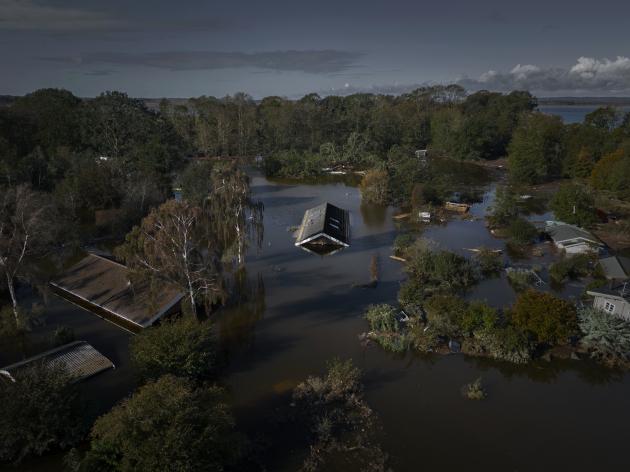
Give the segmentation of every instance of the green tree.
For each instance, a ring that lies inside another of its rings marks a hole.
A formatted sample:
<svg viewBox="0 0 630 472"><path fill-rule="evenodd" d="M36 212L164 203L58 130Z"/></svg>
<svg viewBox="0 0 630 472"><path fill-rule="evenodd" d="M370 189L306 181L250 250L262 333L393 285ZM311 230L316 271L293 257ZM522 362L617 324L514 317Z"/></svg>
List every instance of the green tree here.
<svg viewBox="0 0 630 472"><path fill-rule="evenodd" d="M373 169L368 171L363 177L360 184L361 195L363 200L370 203L374 203L383 205L387 203L388 197L388 175L385 170Z"/></svg>
<svg viewBox="0 0 630 472"><path fill-rule="evenodd" d="M0 461L9 461L18 462L30 455L41 455L49 451L67 448L81 439L87 426L83 423L84 408L78 392L63 369L59 366L43 365L39 364L20 372L15 383L0 377Z"/></svg>
<svg viewBox="0 0 630 472"><path fill-rule="evenodd" d="M125 400L95 422L91 434L91 447L81 465L81 470L153 471L158 470L185 472L198 470L219 471L225 470L237 460L240 453L239 437L234 433L234 421L221 389L215 386L196 388L187 380L167 375L138 389L129 399Z"/></svg>
<svg viewBox="0 0 630 472"><path fill-rule="evenodd" d="M160 325L149 328L134 337L131 342L131 359L136 371L142 379L156 379L166 374L170 374L191 379L196 381L206 379L213 373L216 361L216 344L210 323L206 321L200 323L195 317L185 316L179 319L163 321Z"/></svg>
<svg viewBox="0 0 630 472"><path fill-rule="evenodd" d="M546 343L553 344L566 342L569 337L577 332L577 315L575 306L569 302L549 294L530 289L521 293L518 297L511 312L511 319L516 327L531 334L534 340L540 343Z"/></svg>
<svg viewBox="0 0 630 472"><path fill-rule="evenodd" d="M519 217L511 221L508 227L508 233L510 240L518 244L530 244L538 234L538 231L535 226L524 218Z"/></svg>
<svg viewBox="0 0 630 472"><path fill-rule="evenodd" d="M563 141L563 123L559 117L546 115L542 113L532 113L523 116L514 132L509 147L508 163L511 180L518 183L532 184L541 182L560 175L564 158Z"/></svg>
<svg viewBox="0 0 630 472"><path fill-rule="evenodd" d="M468 307L465 301L455 296L449 295L435 295L429 299L425 306L427 320L429 329L440 335L452 337L456 337L462 334L463 321L467 314Z"/></svg>
<svg viewBox="0 0 630 472"><path fill-rule="evenodd" d="M550 207L554 213L557 219L567 223L586 227L592 225L596 220L596 216L594 204L594 199L590 192L582 185L574 183L562 184L554 195L550 203Z"/></svg>

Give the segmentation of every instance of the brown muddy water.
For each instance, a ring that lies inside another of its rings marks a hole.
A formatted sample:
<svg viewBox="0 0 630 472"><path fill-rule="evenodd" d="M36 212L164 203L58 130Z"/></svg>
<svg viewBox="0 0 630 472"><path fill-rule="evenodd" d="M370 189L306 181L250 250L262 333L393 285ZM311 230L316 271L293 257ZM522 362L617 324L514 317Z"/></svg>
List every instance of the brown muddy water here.
<svg viewBox="0 0 630 472"><path fill-rule="evenodd" d="M380 440L394 471L439 470L519 471L628 469L630 462L625 450L630 413L630 375L614 373L586 362L570 361L543 362L524 367L455 355L393 356L374 346L362 346L357 336L368 328L362 314L370 303L396 303L397 292L404 277L400 263L389 259L394 238L404 229L392 218L396 209L362 205L358 188L341 183L296 184L271 182L254 172L252 184L253 195L265 204L263 247L249 249L246 271L258 291L243 305L223 311L217 319L220 335L230 355L224 381L231 394L239 427L251 437L264 443L263 457L272 471L296 471L305 453L296 444L293 426L278 420L290 402L290 390L309 375L323 373L327 361L335 357L350 358L363 370L366 398L381 420ZM78 339L85 339L114 361L118 368L83 383L94 412L104 411L134 388L128 357L128 333L53 296L47 311L47 324L38 338L42 344L56 325L73 326ZM305 210L326 201L351 211L352 239L351 247L328 257L317 256L295 247L290 228L299 225ZM490 236L481 218L492 199L492 190L471 210L472 220L457 219L445 225L424 227L423 235L438 242L441 247L471 256L464 248L485 247L504 248L504 242ZM512 303L514 293L504 276L481 282L466 298L484 299L498 307ZM478 403L462 398L461 387L481 375L490 396ZM56 456L23 465L20 470L60 470L61 460ZM370 282L370 266L373 255L378 257L379 283L373 290L355 287ZM583 289L575 284L564 287L560 294L571 299ZM0 349L0 362L12 357L8 350Z"/></svg>

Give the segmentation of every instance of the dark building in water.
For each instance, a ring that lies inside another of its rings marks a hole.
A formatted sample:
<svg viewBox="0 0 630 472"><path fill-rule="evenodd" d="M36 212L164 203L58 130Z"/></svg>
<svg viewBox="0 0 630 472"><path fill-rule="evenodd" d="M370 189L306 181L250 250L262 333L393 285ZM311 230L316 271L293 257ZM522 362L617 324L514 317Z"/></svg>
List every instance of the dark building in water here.
<svg viewBox="0 0 630 472"><path fill-rule="evenodd" d="M350 246L350 232L349 211L337 207L329 203L323 203L315 207L310 209L305 212L301 225L298 231L295 245L300 247L308 251L321 255L328 255Z"/></svg>

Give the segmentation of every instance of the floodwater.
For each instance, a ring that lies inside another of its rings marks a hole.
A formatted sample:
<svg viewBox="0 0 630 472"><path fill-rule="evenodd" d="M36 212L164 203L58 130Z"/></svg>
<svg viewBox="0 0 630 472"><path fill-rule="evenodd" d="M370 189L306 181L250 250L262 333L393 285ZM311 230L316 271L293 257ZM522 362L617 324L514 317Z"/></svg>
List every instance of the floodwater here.
<svg viewBox="0 0 630 472"><path fill-rule="evenodd" d="M542 105L537 108L544 113L560 116L566 124L582 123L586 115L605 105ZM630 107L626 106L615 107L623 113L630 112Z"/></svg>
<svg viewBox="0 0 630 472"><path fill-rule="evenodd" d="M382 422L382 445L390 456L390 464L395 471L430 470L566 470L592 470L606 464L606 468L630 466L625 450L625 434L630 414L627 398L630 393L630 378L587 363L568 361L537 364L523 367L460 356L394 356L375 346L362 347L357 336L368 329L362 315L369 303L396 303L396 294L403 276L400 263L389 259L393 241L398 233L392 208L362 207L358 189L341 184L275 184L256 174L253 179L253 194L265 204L265 239L261 250L252 249L248 262L248 274L261 274L264 281L264 303L224 314L221 324L233 343L227 382L234 400L238 422L251 436L267 440L270 470L295 470L303 452L292 447L291 428L274 419L290 401L290 388L310 375L324 372L326 361L335 357L350 358L363 370L367 399ZM334 255L321 258L295 247L289 229L299 224L304 210L325 201L350 210L352 226L352 246ZM461 248L483 246L502 248L504 243L490 236L481 219L454 221L445 226L428 226L423 235L437 241L442 247L464 253ZM467 297L493 299L496 305L511 303L515 294L503 277L482 282ZM478 403L461 397L461 386L482 375L490 393L488 399ZM379 261L379 284L374 290L352 287L369 281L370 258L375 254ZM471 216L481 216L493 197L491 191L472 209Z"/></svg>
<svg viewBox="0 0 630 472"><path fill-rule="evenodd" d="M265 204L263 247L249 249L247 271L251 284L250 297L237 307L226 310L217 317L220 336L229 356L223 380L231 395L239 428L263 444L269 471L295 471L305 454L296 444L293 426L277 419L289 408L291 388L308 376L323 373L328 359L351 358L364 373L366 399L381 419L380 440L394 471L439 470L522 471L628 469L630 460L625 453L629 420L630 375L613 373L590 363L574 361L541 362L525 367L456 355L393 356L376 346L363 346L357 336L368 329L362 314L371 303L394 303L403 275L401 264L389 258L395 237L406 228L392 218L396 211L390 207L362 206L357 187L329 181L312 185L271 182L255 172L251 183L254 196ZM117 368L83 383L94 414L105 410L132 391L134 383L128 357L129 334L53 295L46 311L47 325L33 338L42 345L57 325L72 326L78 338L88 341L117 364ZM350 210L353 240L350 247L331 256L318 256L295 247L291 230L300 223L305 210L325 201ZM491 186L480 203L474 205L469 219L456 219L445 225L430 225L421 230L423 236L436 241L440 246L470 257L472 253L464 249L482 246L504 249L504 242L489 235L482 218L495 193ZM516 295L504 276L483 281L467 294L467 299L484 298L498 307L510 304ZM480 402L465 400L460 387L482 375L490 397ZM20 470L61 470L60 455L26 464ZM378 257L379 281L376 288L357 287L370 281L370 263L373 256ZM7 350L0 348L0 362L11 361ZM562 290L562 296L572 296L571 287ZM32 344L30 353L42 348Z"/></svg>

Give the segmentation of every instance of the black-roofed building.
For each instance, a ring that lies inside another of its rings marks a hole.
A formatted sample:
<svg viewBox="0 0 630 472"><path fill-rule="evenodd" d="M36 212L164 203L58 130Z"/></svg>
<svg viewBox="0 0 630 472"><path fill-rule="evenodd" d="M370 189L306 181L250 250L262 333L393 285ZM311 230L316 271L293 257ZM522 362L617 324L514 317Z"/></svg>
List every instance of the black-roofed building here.
<svg viewBox="0 0 630 472"><path fill-rule="evenodd" d="M328 203L323 203L315 207L310 209L305 212L301 225L298 231L295 245L300 247L310 252L322 255L328 255L333 253L350 245L350 233L349 212L345 210Z"/></svg>
<svg viewBox="0 0 630 472"><path fill-rule="evenodd" d="M114 368L114 364L106 357L85 341L76 341L39 354L14 364L4 367L0 369L0 377L12 382L19 381L22 373L26 370L36 365L41 365L61 368L70 378L74 382L80 381L86 379L106 370Z"/></svg>

